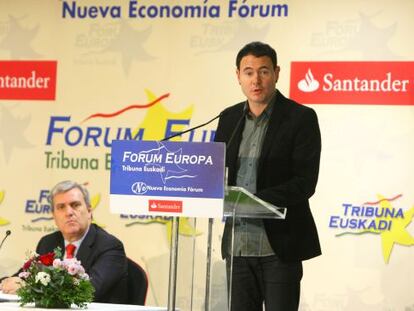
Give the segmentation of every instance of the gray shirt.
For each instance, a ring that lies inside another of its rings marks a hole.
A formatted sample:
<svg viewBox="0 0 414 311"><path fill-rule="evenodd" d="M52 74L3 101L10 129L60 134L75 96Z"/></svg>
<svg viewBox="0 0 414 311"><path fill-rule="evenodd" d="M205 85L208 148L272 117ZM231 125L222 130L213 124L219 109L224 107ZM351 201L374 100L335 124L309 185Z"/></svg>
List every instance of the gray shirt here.
<svg viewBox="0 0 414 311"><path fill-rule="evenodd" d="M238 163L236 185L244 188L253 194L256 193L257 169L259 159L261 152L264 139L268 126L274 103L274 97L260 116L256 117L250 113L247 112L238 155ZM240 218L236 220L235 227L234 245L233 256L264 256L275 255L270 245L261 219ZM229 247L232 245L228 243Z"/></svg>

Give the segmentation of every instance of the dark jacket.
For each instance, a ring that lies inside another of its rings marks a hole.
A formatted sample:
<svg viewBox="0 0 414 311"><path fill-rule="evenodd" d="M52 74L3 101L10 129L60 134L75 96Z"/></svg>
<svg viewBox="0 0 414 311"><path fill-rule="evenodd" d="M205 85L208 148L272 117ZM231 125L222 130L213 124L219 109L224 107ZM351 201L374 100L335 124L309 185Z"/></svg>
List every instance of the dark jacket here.
<svg viewBox="0 0 414 311"><path fill-rule="evenodd" d="M257 191L256 196L274 205L287 208L287 216L285 220L276 220L264 219L264 225L271 246L278 257L284 261L300 261L320 255L321 251L316 227L310 210L309 199L314 193L318 178L321 144L321 139L317 116L313 109L299 104L285 97L278 91L263 144L258 166L257 179ZM228 142L234 131L234 136L226 151L226 166L228 166L228 185L235 185L236 181L238 152L241 140L244 123L244 118L238 128L234 128L242 116L245 101L230 107L223 111L219 121L214 141ZM222 255L226 246L222 244Z"/></svg>
<svg viewBox="0 0 414 311"><path fill-rule="evenodd" d="M127 260L122 242L115 237L96 225L91 223L90 228L79 249L76 256L88 274L95 289L95 294L94 301L108 303L126 303L127 299ZM37 246L36 253L41 254L51 252L58 246L64 251L64 239L60 231L57 231L41 238Z"/></svg>

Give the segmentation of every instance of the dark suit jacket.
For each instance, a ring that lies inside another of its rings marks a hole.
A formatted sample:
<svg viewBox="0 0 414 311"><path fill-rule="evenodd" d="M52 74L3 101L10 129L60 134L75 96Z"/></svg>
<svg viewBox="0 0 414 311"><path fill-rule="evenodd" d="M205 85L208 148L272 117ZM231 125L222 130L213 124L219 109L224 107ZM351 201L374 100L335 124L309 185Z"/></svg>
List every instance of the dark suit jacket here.
<svg viewBox="0 0 414 311"><path fill-rule="evenodd" d="M321 251L316 227L310 209L308 200L314 193L318 178L321 144L320 132L316 113L310 108L299 104L285 97L277 91L275 103L269 122L268 130L266 132L258 165L257 180L257 191L256 196L274 205L287 208L287 216L285 220L274 220L264 219L264 225L271 246L276 254L281 260L290 262L304 260L320 255ZM237 129L236 125L243 116L245 101L224 110L220 118L215 136L215 141L228 143L234 131L234 139L227 145L226 158L226 166L228 166L228 185L235 185L236 181L238 152L242 136L244 117ZM222 245L222 251L223 257L226 245Z"/></svg>
<svg viewBox="0 0 414 311"><path fill-rule="evenodd" d="M127 299L127 261L123 245L117 238L111 235L101 228L94 224L92 224L75 257L82 262L81 263L85 270L88 274L95 289L94 302L117 303L126 303ZM36 253L41 254L51 252L58 246L64 251L64 239L60 231L42 237L37 246Z"/></svg>

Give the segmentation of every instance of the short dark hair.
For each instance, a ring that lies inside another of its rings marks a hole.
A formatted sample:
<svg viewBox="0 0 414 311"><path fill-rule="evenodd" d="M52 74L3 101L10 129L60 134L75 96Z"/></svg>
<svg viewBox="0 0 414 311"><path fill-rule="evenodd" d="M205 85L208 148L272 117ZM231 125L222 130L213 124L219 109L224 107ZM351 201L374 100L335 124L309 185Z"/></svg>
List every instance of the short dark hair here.
<svg viewBox="0 0 414 311"><path fill-rule="evenodd" d="M85 201L86 205L89 207L91 206L89 193L87 189L82 185L76 182L69 180L64 181L60 182L54 186L50 192L49 201L50 201L52 210L54 209L54 199L55 195L69 191L75 188L79 189L81 192Z"/></svg>
<svg viewBox="0 0 414 311"><path fill-rule="evenodd" d="M247 56L248 55L252 55L256 57L268 56L271 60L273 64L274 69L276 68L277 64L277 56L276 52L270 45L257 41L246 44L238 53L236 59L236 65L237 69L240 69L240 63L243 57Z"/></svg>

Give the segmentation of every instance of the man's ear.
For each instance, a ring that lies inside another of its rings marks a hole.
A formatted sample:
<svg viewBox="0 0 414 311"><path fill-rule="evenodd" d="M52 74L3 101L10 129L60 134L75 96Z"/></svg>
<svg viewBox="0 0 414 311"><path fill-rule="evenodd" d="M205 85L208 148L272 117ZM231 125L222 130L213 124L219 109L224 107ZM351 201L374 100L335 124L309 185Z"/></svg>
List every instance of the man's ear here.
<svg viewBox="0 0 414 311"><path fill-rule="evenodd" d="M276 66L275 70L276 82L278 82L280 70L280 66Z"/></svg>
<svg viewBox="0 0 414 311"><path fill-rule="evenodd" d="M92 208L91 206L88 206L87 209L90 215L91 221L93 219Z"/></svg>

